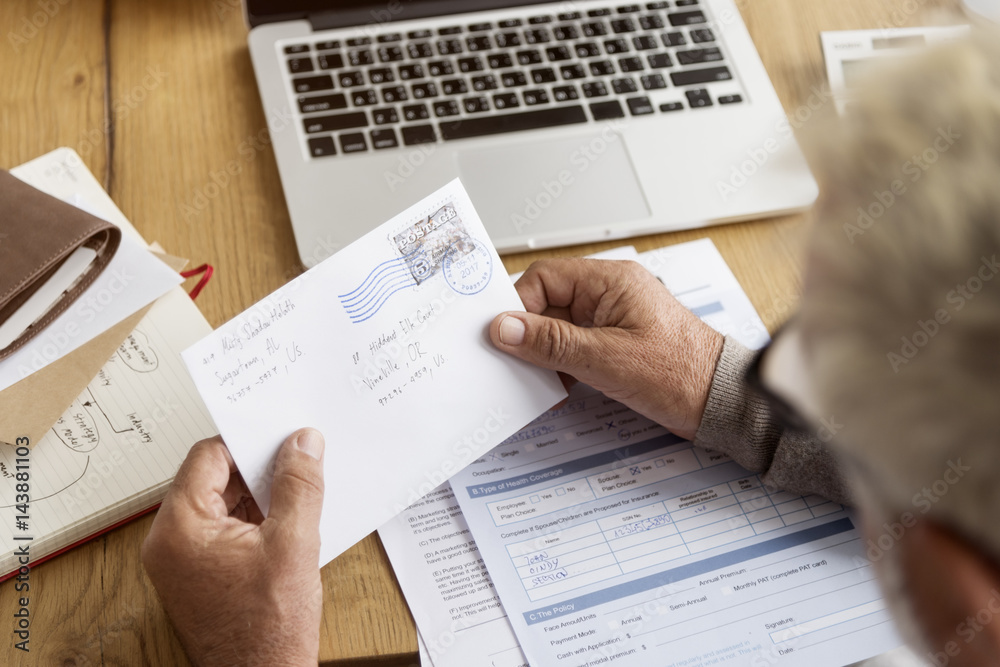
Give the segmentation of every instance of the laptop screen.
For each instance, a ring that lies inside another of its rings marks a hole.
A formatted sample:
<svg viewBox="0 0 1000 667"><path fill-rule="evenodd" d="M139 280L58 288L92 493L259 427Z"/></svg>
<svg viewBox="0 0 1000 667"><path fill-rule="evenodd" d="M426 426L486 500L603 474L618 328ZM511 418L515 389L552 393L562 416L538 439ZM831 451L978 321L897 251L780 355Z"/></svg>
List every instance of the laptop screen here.
<svg viewBox="0 0 1000 667"><path fill-rule="evenodd" d="M310 19L316 29L370 25L402 20L471 12L505 7L544 4L550 0L295 0L246 0L248 20L251 26L294 19Z"/></svg>

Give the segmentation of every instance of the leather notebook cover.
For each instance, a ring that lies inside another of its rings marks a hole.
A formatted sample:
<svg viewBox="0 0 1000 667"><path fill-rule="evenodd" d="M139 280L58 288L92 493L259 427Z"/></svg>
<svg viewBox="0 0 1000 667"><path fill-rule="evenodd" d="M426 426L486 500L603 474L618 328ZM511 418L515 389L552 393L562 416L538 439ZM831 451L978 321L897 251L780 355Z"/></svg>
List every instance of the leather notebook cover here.
<svg viewBox="0 0 1000 667"><path fill-rule="evenodd" d="M0 282L0 324L6 321L51 277L72 253L81 247L87 247L96 252L96 256L79 279L38 319L17 338L0 352L0 361L21 347L65 311L91 284L111 260L121 241L121 230L114 225L40 191L15 177L5 170L0 170Z"/></svg>

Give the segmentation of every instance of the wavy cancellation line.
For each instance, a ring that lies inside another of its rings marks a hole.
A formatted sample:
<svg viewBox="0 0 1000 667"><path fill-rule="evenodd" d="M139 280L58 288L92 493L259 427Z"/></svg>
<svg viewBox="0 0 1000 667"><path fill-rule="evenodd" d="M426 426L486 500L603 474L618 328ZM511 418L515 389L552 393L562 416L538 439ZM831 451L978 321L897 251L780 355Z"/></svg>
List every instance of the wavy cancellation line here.
<svg viewBox="0 0 1000 667"><path fill-rule="evenodd" d="M384 262L375 267L356 289L338 296L342 305L352 321L358 323L368 319L375 314L393 294L405 288L418 285L411 274L406 262L420 251L413 251L405 256Z"/></svg>

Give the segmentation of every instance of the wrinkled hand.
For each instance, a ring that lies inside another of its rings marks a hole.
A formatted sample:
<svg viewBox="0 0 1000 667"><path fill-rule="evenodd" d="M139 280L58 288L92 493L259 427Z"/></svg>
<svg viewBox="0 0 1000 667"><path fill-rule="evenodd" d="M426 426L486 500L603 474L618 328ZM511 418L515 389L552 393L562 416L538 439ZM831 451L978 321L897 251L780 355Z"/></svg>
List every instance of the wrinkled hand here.
<svg viewBox="0 0 1000 667"><path fill-rule="evenodd" d="M498 315L490 326L490 338L499 349L539 366L559 371L621 402L682 437L692 439L699 426L724 338L682 306L652 274L635 262L579 259L552 259L533 263L515 285L528 313L509 312Z"/></svg>
<svg viewBox="0 0 1000 667"><path fill-rule="evenodd" d="M196 443L183 462L142 547L142 561L190 659L198 666L237 665L317 665L322 596L319 566L320 539L319 526L323 495L322 434L306 428L289 436L276 457L270 510L266 520L250 496L225 445L219 436Z"/></svg>

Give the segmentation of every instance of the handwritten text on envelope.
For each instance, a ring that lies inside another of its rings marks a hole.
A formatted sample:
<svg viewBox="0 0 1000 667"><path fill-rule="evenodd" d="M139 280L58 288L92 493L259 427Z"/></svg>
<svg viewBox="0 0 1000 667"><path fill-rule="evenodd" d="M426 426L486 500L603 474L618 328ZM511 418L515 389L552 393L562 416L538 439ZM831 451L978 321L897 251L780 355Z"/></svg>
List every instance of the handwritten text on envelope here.
<svg viewBox="0 0 1000 667"><path fill-rule="evenodd" d="M523 307L463 187L456 180L259 302L186 351L183 357L249 488L266 514L270 497L269 467L284 438L300 427L313 426L327 438L321 564L325 564L472 461L481 456L567 395L555 373L539 370L497 351L488 339L488 325L498 313Z"/></svg>

